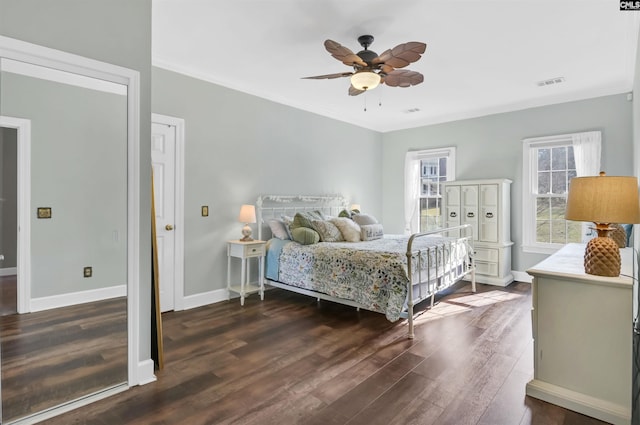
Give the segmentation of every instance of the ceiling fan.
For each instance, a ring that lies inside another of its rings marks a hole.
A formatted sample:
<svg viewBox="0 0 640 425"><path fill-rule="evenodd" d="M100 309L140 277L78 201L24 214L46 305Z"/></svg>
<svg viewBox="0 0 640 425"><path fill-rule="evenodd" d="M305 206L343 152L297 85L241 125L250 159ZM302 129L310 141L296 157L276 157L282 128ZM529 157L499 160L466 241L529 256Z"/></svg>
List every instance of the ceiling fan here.
<svg viewBox="0 0 640 425"><path fill-rule="evenodd" d="M421 42L410 42L398 45L392 49L387 50L380 55L368 49L375 38L371 35L363 35L357 38L364 50L355 54L349 49L332 40L327 39L324 43L326 49L333 57L354 68L354 72L346 72L308 77L302 77L308 79L331 79L343 77L351 77L351 84L348 95L355 96L372 89L383 83L393 87L408 87L422 83L424 79L423 75L419 72L396 68L402 68L420 59L426 48L426 44Z"/></svg>

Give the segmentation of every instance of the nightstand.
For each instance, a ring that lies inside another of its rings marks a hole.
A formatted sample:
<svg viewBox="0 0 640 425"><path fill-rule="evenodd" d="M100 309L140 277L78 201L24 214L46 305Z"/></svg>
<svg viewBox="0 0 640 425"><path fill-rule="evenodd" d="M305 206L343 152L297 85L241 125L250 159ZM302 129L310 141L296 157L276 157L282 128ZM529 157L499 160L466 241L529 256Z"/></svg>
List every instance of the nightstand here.
<svg viewBox="0 0 640 425"><path fill-rule="evenodd" d="M235 292L240 295L241 305L244 305L244 301L245 297L252 293L259 292L262 301L264 298L264 262L266 241L255 240L247 242L243 242L238 240L228 240L227 287L230 299L231 292ZM241 259L241 274L240 283L236 285L231 285L231 258L233 257ZM249 282L250 274L250 259L257 258L259 265L258 281L257 285Z"/></svg>

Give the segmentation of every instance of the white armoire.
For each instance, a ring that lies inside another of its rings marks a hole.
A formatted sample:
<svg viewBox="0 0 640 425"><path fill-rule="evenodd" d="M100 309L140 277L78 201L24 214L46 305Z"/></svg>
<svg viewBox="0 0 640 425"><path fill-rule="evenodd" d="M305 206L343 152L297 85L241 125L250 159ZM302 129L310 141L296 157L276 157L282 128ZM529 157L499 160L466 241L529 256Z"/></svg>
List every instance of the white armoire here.
<svg viewBox="0 0 640 425"><path fill-rule="evenodd" d="M485 180L452 181L443 182L443 226L452 227L471 223L473 231L475 253L476 277L477 282L501 286L506 286L514 280L511 270L511 248L513 243L510 239L510 188L512 181L507 179L489 179Z"/></svg>

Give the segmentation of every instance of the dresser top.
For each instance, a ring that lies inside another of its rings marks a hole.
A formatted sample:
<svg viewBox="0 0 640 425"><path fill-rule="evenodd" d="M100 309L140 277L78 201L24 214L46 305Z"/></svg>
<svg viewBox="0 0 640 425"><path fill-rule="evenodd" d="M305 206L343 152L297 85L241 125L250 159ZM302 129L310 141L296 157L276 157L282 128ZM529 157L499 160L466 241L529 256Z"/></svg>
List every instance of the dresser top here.
<svg viewBox="0 0 640 425"><path fill-rule="evenodd" d="M618 277L608 277L592 275L585 273L584 268L584 255L586 244L571 243L566 245L554 254L526 271L527 273L534 276L550 276L575 280L580 280L586 283L602 284L612 286L621 286L628 287L632 285L633 263L633 248L624 248L620 250L621 258L621 275Z"/></svg>

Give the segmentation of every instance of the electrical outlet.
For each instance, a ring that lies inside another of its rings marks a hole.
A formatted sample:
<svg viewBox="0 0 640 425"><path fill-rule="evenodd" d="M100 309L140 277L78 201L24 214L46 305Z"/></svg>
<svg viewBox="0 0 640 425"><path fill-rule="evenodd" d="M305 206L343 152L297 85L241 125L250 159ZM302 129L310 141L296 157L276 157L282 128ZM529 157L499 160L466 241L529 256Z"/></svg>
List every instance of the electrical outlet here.
<svg viewBox="0 0 640 425"><path fill-rule="evenodd" d="M203 217L207 217L209 214L209 207L207 206L202 206L201 209L201 214Z"/></svg>
<svg viewBox="0 0 640 425"><path fill-rule="evenodd" d="M92 276L92 267L88 266L89 267L84 267L83 272L85 278L93 277Z"/></svg>

